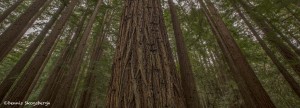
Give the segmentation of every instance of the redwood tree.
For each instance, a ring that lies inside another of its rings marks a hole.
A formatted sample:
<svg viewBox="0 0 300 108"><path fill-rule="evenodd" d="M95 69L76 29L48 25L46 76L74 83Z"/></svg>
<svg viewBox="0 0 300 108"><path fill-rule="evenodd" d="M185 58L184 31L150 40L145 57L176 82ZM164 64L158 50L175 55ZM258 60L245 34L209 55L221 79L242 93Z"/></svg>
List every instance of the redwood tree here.
<svg viewBox="0 0 300 108"><path fill-rule="evenodd" d="M198 93L197 88L194 77L191 64L188 56L188 52L186 47L185 44L181 28L180 29L180 24L178 19L177 14L176 8L172 0L168 0L171 16L174 32L175 37L176 41L177 51L179 61L180 69L181 80L183 89L183 92L187 103L186 103L188 108L199 108L201 107L199 103L200 103Z"/></svg>
<svg viewBox="0 0 300 108"><path fill-rule="evenodd" d="M262 86L254 72L247 61L245 57L236 43L227 27L226 26L214 5L208 0L202 1L204 0L199 0L206 14L206 16L210 23L216 36L218 42L227 60L232 72L234 72L232 74L234 78L237 83L242 95L245 102L247 106L252 107L266 107L271 108L275 107L273 103L268 95Z"/></svg>
<svg viewBox="0 0 300 108"><path fill-rule="evenodd" d="M171 52L166 33L162 13L162 8L159 0L125 0L124 9L119 32L120 36L117 42L117 46L113 63L111 80L107 95L106 104L106 108L133 107L141 108L166 107L170 107L185 108L183 93L175 67L174 62L171 56Z"/></svg>
<svg viewBox="0 0 300 108"><path fill-rule="evenodd" d="M24 33L19 31L22 31L28 27L27 24L29 24L32 19L39 11L44 5L46 6L53 0L35 0L23 14L22 14L0 35L0 60L1 62L6 55L12 48L14 45L22 36L19 35L22 33ZM16 32L17 31L19 32Z"/></svg>
<svg viewBox="0 0 300 108"><path fill-rule="evenodd" d="M254 28L252 25L244 15L241 11L237 4L233 3L233 6L238 13L240 17L241 17L248 27L252 33L253 35L261 46L265 52L270 58L275 65L279 71L287 81L296 94L300 97L300 87L298 83L296 81L284 66L277 58L271 50L259 35L259 34Z"/></svg>
<svg viewBox="0 0 300 108"><path fill-rule="evenodd" d="M28 48L26 52L24 53L20 59L9 73L1 83L0 86L0 100L2 100L13 84L18 77L18 76L22 71L31 58L38 47L43 40L46 35L51 28L53 24L54 24L56 20L59 16L61 12L64 8L66 6L62 5L53 16L53 17L47 24L41 32L34 41Z"/></svg>
<svg viewBox="0 0 300 108"><path fill-rule="evenodd" d="M19 0L17 1L7 9L0 15L0 23L4 21L7 16L11 14L10 13L16 9L24 0Z"/></svg>

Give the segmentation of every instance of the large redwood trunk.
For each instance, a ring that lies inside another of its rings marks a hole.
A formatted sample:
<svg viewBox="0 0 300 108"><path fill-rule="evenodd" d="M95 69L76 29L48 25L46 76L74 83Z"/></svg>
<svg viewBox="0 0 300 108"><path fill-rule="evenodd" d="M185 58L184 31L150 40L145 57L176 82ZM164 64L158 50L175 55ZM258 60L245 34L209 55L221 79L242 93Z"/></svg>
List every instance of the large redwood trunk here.
<svg viewBox="0 0 300 108"><path fill-rule="evenodd" d="M4 21L7 16L11 14L10 13L16 9L24 0L19 0L17 1L11 6L3 12L0 16L0 23Z"/></svg>
<svg viewBox="0 0 300 108"><path fill-rule="evenodd" d="M183 93L181 86L179 82L179 78L176 72L170 48L167 38L166 30L164 25L160 0L124 0L125 4L120 28L120 36L117 42L117 47L112 69L112 76L106 102L106 108L118 108L122 107L135 108L152 108L154 107L159 108L163 107L182 108L186 108Z"/></svg>
<svg viewBox="0 0 300 108"><path fill-rule="evenodd" d="M56 42L60 35L59 35L62 29L69 18L72 12L78 1L76 0L72 0L67 6L63 12L62 11L62 15L58 20L53 28L53 29L49 35L45 40L37 54L24 72L24 73L16 83L16 84L13 88L6 96L4 99L4 100L9 101L22 101L24 98L28 90L36 76L36 75L40 69L44 62L47 57L47 56L51 55L49 53L53 46L55 42Z"/></svg>
<svg viewBox="0 0 300 108"><path fill-rule="evenodd" d="M197 87L195 81L194 76L188 55L188 52L186 47L185 44L181 28L180 29L180 24L178 19L177 14L176 8L172 0L168 0L171 16L174 32L175 37L176 41L177 51L179 61L180 69L181 81L183 89L183 92L186 100L186 104L188 108L199 108L201 107L197 90Z"/></svg>
<svg viewBox="0 0 300 108"><path fill-rule="evenodd" d="M33 18L39 11L43 6L47 6L52 0L35 0L30 6L19 18L15 20L15 22L10 25L0 36L0 61L4 60L3 59L13 47L22 36L21 33L26 33L22 31L31 27L26 25L30 24L31 26L34 21L32 21Z"/></svg>
<svg viewBox="0 0 300 108"><path fill-rule="evenodd" d="M61 6L59 10L53 15L53 17L47 24L41 32L34 41L29 47L26 51L22 56L20 59L9 73L1 83L0 86L0 100L2 100L13 84L18 77L18 76L22 71L40 44L48 32L51 28L52 26L59 16L61 12L64 8L66 6Z"/></svg>
<svg viewBox="0 0 300 108"><path fill-rule="evenodd" d="M252 107L271 108L275 107L273 103L268 95L262 86L246 59L242 53L240 49L231 35L230 31L228 29L222 19L217 10L214 6L209 0L204 0L206 1L205 3L201 0L199 0L201 4L202 8L203 7L207 17L209 20L211 27L212 25L213 30L216 35L217 40L225 56L232 71L233 75L234 78L237 83L242 95L245 102L247 106ZM205 5L206 2L207 5Z"/></svg>

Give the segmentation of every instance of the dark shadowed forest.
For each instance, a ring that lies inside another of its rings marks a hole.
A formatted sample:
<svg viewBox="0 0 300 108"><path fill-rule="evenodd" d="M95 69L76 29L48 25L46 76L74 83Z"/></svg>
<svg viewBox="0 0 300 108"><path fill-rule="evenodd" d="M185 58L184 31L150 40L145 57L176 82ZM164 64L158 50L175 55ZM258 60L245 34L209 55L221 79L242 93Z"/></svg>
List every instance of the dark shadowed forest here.
<svg viewBox="0 0 300 108"><path fill-rule="evenodd" d="M300 108L300 0L0 0L0 108L148 108Z"/></svg>

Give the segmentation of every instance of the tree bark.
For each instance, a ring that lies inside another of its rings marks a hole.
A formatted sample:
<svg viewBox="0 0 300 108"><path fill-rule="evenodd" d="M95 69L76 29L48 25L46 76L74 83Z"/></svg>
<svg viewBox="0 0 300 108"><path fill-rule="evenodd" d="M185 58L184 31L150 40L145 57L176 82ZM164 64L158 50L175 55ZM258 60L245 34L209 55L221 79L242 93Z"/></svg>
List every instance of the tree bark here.
<svg viewBox="0 0 300 108"><path fill-rule="evenodd" d="M124 9L120 29L120 36L117 42L117 47L113 64L111 81L106 101L106 108L118 108L122 107L139 108L167 107L178 108L185 108L183 92L179 80L179 78L176 72L174 62L171 55L171 52L166 33L166 29L164 25L160 0L125 0Z"/></svg>
<svg viewBox="0 0 300 108"><path fill-rule="evenodd" d="M18 32L29 28L31 26L26 26L29 24L32 25L32 24L34 21L30 24L31 20L39 11L43 6L47 6L50 2L46 2L49 1L53 1L51 0L35 0L29 7L19 18L15 20L15 22L10 25L0 36L1 37L0 42L0 61L4 60L3 59L13 47L22 36L21 33L24 33L22 32Z"/></svg>
<svg viewBox="0 0 300 108"><path fill-rule="evenodd" d="M20 59L9 73L1 83L0 86L0 100L2 100L3 99L5 95L9 90L12 86L15 81L26 65L27 64L34 53L44 38L55 22L59 16L61 12L64 9L65 5L61 6L53 16L51 20L50 20L41 32L34 41L29 47L26 51L22 56Z"/></svg>
<svg viewBox="0 0 300 108"><path fill-rule="evenodd" d="M214 6L209 0L205 0L207 4L207 7L202 0L199 0L206 13L207 16L210 21L212 28L215 28L214 33L218 35L216 35L218 43L227 59L229 65L233 73L233 77L234 77L237 83L245 102L249 107L264 107L273 108L275 107L273 103L268 95L262 86L246 59L242 53L240 49L231 35L228 29L225 24L222 20L221 16L218 14L217 10Z"/></svg>
<svg viewBox="0 0 300 108"><path fill-rule="evenodd" d="M0 23L2 23L5 19L5 17L6 19L9 14L10 16L10 13L16 9L24 0L19 0L17 1L11 6L3 12L0 16Z"/></svg>
<svg viewBox="0 0 300 108"><path fill-rule="evenodd" d="M13 88L7 95L4 100L9 101L18 101L23 100L27 92L37 73L43 64L46 58L50 55L49 53L53 46L53 45L58 38L61 31L67 21L71 15L72 12L78 1L76 0L72 0L67 6L63 12L62 11L62 15L58 20L53 28L54 28L49 35L45 40L45 43L43 43L40 49L37 53L37 54L24 72L24 73L16 83L16 84ZM0 106L3 107L3 105Z"/></svg>
<svg viewBox="0 0 300 108"><path fill-rule="evenodd" d="M198 94L194 76L188 55L188 52L186 48L182 32L179 21L177 15L176 7L175 7L173 2L172 0L168 0L169 8L170 8L171 18L173 26L175 38L176 40L177 52L179 60L180 70L181 79L183 90L184 95L187 103L186 104L188 108L201 108L201 107Z"/></svg>
<svg viewBox="0 0 300 108"><path fill-rule="evenodd" d="M282 63L280 63L280 62L273 53L268 47L265 43L260 37L258 33L256 31L252 25L246 18L239 8L236 4L233 4L234 9L235 8L239 15L243 20L251 31L253 35L259 43L265 52L270 58L275 65L279 71L283 76L288 83L291 87L294 92L300 97L300 87L299 85L295 80L289 73L287 69L286 69Z"/></svg>

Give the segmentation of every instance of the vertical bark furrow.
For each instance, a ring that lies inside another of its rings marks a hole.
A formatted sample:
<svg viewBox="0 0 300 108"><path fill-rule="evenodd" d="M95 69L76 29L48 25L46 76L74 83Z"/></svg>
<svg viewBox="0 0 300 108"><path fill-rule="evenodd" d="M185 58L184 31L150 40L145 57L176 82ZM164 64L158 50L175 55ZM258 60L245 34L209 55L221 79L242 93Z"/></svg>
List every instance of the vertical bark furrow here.
<svg viewBox="0 0 300 108"><path fill-rule="evenodd" d="M120 28L120 36L117 42L117 47L113 64L113 71L107 98L106 108L127 107L137 107L141 108L162 107L174 107L183 108L185 107L183 98L182 89L177 90L176 87L181 87L179 81L175 68L174 62L171 56L171 51L167 42L166 30L163 25L163 20L161 6L159 0L150 0L152 1L144 0L126 0L125 2L124 11Z"/></svg>

